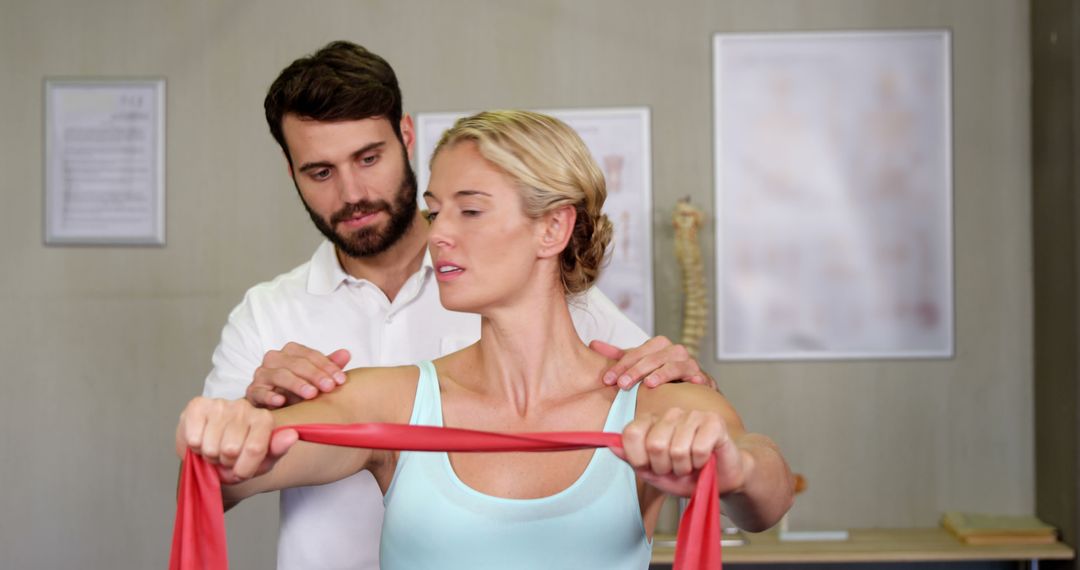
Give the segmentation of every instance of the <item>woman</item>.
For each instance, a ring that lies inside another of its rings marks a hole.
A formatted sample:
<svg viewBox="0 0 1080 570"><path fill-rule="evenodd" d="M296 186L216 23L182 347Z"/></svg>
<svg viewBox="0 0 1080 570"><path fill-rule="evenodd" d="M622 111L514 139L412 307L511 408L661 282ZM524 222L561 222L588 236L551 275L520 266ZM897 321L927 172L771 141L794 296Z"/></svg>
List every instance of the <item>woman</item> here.
<svg viewBox="0 0 1080 570"><path fill-rule="evenodd" d="M746 433L736 412L719 393L695 384L670 384L642 392L605 386L598 377L611 363L581 343L570 318L568 303L596 280L612 230L601 210L605 197L604 179L583 143L569 127L551 117L522 111L485 112L458 121L436 146L426 198L432 221L429 244L444 307L482 315L481 341L458 352L419 366L353 370L341 390L274 412L252 408L248 403L196 399L184 410L177 432L177 452L189 447L220 466L226 506L258 492L332 482L364 469L370 470L387 497L381 556L382 568L568 568L645 568L649 561L652 537L664 493L689 496L698 471L714 453L718 459L718 485L727 515L744 529L761 530L774 524L791 505L791 474L774 444L763 436ZM623 450L588 450L551 453L419 453L337 448L296 442L296 432L274 427L314 422L329 423L385 422L439 425L489 431L623 431Z"/></svg>

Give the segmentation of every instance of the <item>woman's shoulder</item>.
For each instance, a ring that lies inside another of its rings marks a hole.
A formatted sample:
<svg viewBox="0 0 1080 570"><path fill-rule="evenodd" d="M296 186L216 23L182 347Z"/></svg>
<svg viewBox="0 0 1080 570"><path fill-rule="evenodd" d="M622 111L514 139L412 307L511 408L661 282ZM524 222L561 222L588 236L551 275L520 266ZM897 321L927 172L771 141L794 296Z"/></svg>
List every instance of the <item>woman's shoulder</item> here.
<svg viewBox="0 0 1080 570"><path fill-rule="evenodd" d="M419 365L411 364L409 365L382 367L368 367L356 368L346 371L347 378L346 385L354 382L371 386L380 386L392 389L403 381L407 381L411 378L414 382L419 376Z"/></svg>
<svg viewBox="0 0 1080 570"><path fill-rule="evenodd" d="M353 404L369 411L365 416L375 418L379 421L407 424L420 373L417 365L404 365L406 366L354 368L346 372L346 382L337 390L324 396L331 396L340 393L339 397L348 398Z"/></svg>
<svg viewBox="0 0 1080 570"><path fill-rule="evenodd" d="M721 413L729 421L738 421L739 416L728 400L718 391L708 386L683 382L670 382L654 388L642 387L638 389L637 400L637 415L651 414L661 418L669 409L676 408L687 410L714 411Z"/></svg>

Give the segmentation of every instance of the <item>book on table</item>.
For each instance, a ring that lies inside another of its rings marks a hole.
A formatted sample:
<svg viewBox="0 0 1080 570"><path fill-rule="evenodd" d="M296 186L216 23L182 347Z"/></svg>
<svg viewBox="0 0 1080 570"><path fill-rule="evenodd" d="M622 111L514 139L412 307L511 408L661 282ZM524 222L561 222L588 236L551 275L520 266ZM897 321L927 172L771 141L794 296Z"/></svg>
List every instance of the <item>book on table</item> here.
<svg viewBox="0 0 1080 570"><path fill-rule="evenodd" d="M975 513L947 512L942 519L942 526L964 543L975 545L993 545L1052 544L1057 541L1057 529L1033 516L1013 515L995 515Z"/></svg>

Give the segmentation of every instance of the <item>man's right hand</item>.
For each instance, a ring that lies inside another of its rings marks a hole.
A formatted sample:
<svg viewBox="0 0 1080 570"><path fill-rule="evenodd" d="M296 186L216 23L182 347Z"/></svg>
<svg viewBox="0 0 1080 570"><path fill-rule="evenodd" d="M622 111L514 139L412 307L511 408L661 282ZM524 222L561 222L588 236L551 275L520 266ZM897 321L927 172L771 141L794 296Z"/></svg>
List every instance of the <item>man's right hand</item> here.
<svg viewBox="0 0 1080 570"><path fill-rule="evenodd" d="M347 350L341 349L326 355L302 345L290 342L280 350L271 350L265 354L261 365L256 369L252 383L248 386L245 397L254 406L275 409L301 401L314 398L321 392L329 392L346 381L343 369L352 357Z"/></svg>

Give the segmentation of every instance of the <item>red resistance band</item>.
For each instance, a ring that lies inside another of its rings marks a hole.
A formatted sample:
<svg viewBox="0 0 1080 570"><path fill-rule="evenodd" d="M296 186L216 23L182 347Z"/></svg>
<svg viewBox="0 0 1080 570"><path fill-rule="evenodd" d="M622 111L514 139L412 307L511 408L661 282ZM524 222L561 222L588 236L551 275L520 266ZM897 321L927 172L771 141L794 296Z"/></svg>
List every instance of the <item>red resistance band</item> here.
<svg viewBox="0 0 1080 570"><path fill-rule="evenodd" d="M601 432L564 432L507 434L438 427L370 423L349 425L331 424L311 424L278 429L295 429L303 441L350 447L390 450L421 451L486 452L555 451L603 447L621 448L621 434ZM217 469L189 449L183 461L169 570L225 570L228 566L223 506ZM721 568L721 533L719 517L720 508L716 485L715 455L700 472L697 486L679 525L673 570L716 570Z"/></svg>

